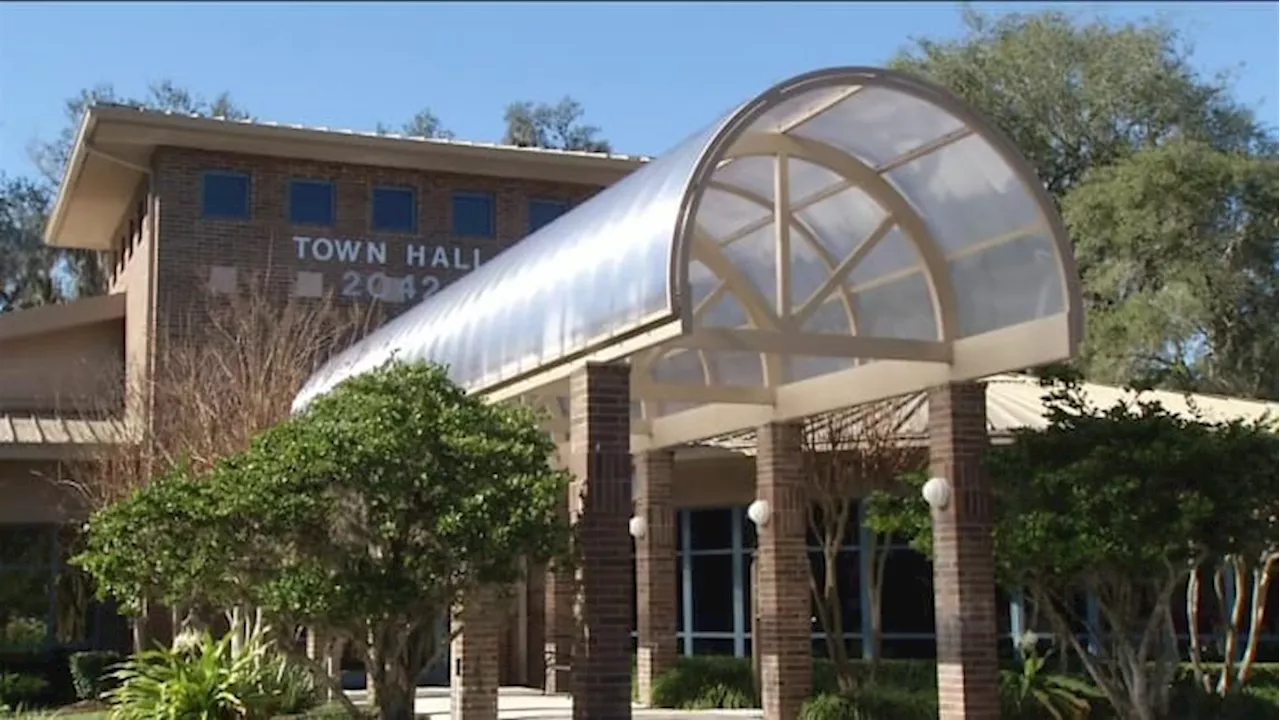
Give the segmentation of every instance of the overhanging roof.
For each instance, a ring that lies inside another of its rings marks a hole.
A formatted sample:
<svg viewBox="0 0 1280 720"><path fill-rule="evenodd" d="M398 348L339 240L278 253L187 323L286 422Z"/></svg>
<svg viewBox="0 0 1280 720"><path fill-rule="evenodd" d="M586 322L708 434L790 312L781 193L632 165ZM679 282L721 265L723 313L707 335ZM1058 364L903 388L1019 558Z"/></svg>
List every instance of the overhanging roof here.
<svg viewBox="0 0 1280 720"><path fill-rule="evenodd" d="M798 76L770 89L340 354L310 379L294 403L299 410L343 380L397 358L445 363L454 381L497 400L534 396L563 422L568 373L585 362L629 361L633 370L633 449L673 446L770 422L799 418L927 387L1055 362L1073 356L1083 330L1078 278L1067 235L1041 182L1011 142L953 95L909 76L873 68L838 68Z"/></svg>
<svg viewBox="0 0 1280 720"><path fill-rule="evenodd" d="M608 185L644 164L645 157L521 147L396 135L185 115L114 105L93 105L83 119L44 235L47 245L100 250L112 250L118 230L150 169L152 154L157 147L166 146L272 157L511 178Z"/></svg>
<svg viewBox="0 0 1280 720"><path fill-rule="evenodd" d="M124 292L78 299L72 302L39 306L16 311L0 313L0 343L36 335L51 333L100 322L124 319L126 309Z"/></svg>
<svg viewBox="0 0 1280 720"><path fill-rule="evenodd" d="M122 442L126 439L124 423L116 419L99 419L70 417L55 415L0 413L0 460L65 460L90 457L100 448Z"/></svg>
<svg viewBox="0 0 1280 720"><path fill-rule="evenodd" d="M1096 408L1109 408L1120 402L1159 402L1165 410L1183 418L1203 420L1208 422L1255 421L1275 423L1280 420L1280 404L1274 402L1212 395L1156 390L1138 392L1121 387L1096 383L1082 383L1080 389L1085 400ZM1009 440L1016 430L1047 428L1045 393L1049 390L1041 386L1037 378L1024 375L1003 374L984 379L986 386L986 410L988 431L993 440ZM928 434L928 396L922 391L901 397L895 404L896 436L907 442L926 442ZM704 446L752 455L756 451L755 431L747 430L706 441ZM853 422L857 420L857 409L852 410L844 411Z"/></svg>

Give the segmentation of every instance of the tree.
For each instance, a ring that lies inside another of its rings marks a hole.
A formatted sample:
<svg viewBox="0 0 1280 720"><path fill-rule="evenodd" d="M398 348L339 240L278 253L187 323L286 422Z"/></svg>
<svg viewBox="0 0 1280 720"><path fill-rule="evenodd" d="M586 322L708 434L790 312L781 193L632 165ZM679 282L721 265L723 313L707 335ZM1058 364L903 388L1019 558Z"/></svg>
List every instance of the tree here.
<svg viewBox="0 0 1280 720"><path fill-rule="evenodd" d="M398 134L410 137L453 139L454 133L444 128L437 116L428 109L424 108L416 113L412 118L401 126ZM380 135L392 134L392 129L378 122L375 132Z"/></svg>
<svg viewBox="0 0 1280 720"><path fill-rule="evenodd" d="M1275 398L1276 378L1269 359L1260 371L1254 358L1275 357L1275 327L1255 321L1254 303L1261 303L1269 317L1275 306L1275 211L1276 137L1233 97L1227 74L1206 78L1198 72L1180 32L1165 23L1149 22L1118 24L1103 20L1079 20L1059 11L991 16L965 11L965 35L951 41L917 40L890 63L893 67L923 76L953 90L1001 127L1029 159L1072 222L1089 322L1080 365L1090 379L1121 384L1156 382L1169 387ZM1180 276L1204 260L1212 281L1187 284ZM1173 192L1185 180L1203 194ZM1123 227L1105 225L1105 216L1131 223ZM1155 219L1179 219L1156 231ZM1142 201L1160 197L1159 212ZM1167 292L1150 289L1171 279ZM1161 243L1143 242L1158 233Z"/></svg>
<svg viewBox="0 0 1280 720"><path fill-rule="evenodd" d="M823 628L829 658L832 662L842 693L852 693L856 688L857 679L844 638L846 630L843 619L846 598L841 591L841 570L849 556L841 552L849 537L857 498L873 489L890 487L903 475L920 467L923 458L919 450L900 440L899 432L904 416L905 401L899 398L864 405L846 412L816 417L807 422L803 438L804 473L810 500L808 519L810 532L817 538L821 549L821 565L816 567L811 564L810 583L817 616ZM862 547L860 551L874 554L870 609L876 641L875 659L879 658L879 604L886 553L876 547ZM858 571L856 567L844 569L845 573Z"/></svg>
<svg viewBox="0 0 1280 720"><path fill-rule="evenodd" d="M135 399L121 425L128 430L116 442L103 445L92 456L64 464L62 473L51 480L72 489L91 511L101 510L132 496L139 488L159 477L205 472L218 461L246 449L257 434L288 417L292 400L318 363L368 329L372 322L366 308L338 305L329 297L313 300L273 295L267 278L247 278L240 294L230 295L201 294L187 316L176 318L164 336L156 338L156 358L151 373L108 373L102 380L117 392L103 393L100 405L63 407L63 411L101 417L120 417L127 397ZM223 610L239 644L253 633L254 611L237 604L219 605L186 593L153 593L160 579L179 577L180 569L161 565L159 558L152 568L158 575L138 580L117 596L134 617L135 646L139 651L152 644L140 619L149 603L173 600L173 609L189 613L174 620L201 625L209 611ZM120 542L138 543L139 553L152 546L143 531Z"/></svg>
<svg viewBox="0 0 1280 720"><path fill-rule="evenodd" d="M1164 716L1169 707L1169 688L1178 664L1179 648L1172 619L1174 594L1206 561L1257 551L1274 524L1267 516L1274 504L1274 467L1279 460L1274 426L1240 421L1212 423L1175 416L1156 403L1139 400L1102 409L1091 406L1074 385L1064 385L1047 396L1047 428L1016 432L1014 444L989 451L988 461L995 502L996 567L1002 586L1026 589L1038 613L1047 620L1056 637L1069 648L1121 717L1142 720ZM881 495L868 506L874 522L894 522L917 531L911 545L927 553L932 545L926 509L917 500L899 500ZM1100 627L1077 614L1075 600L1081 591L1092 593L1101 612Z"/></svg>
<svg viewBox="0 0 1280 720"><path fill-rule="evenodd" d="M43 304L62 302L103 293L109 271L109 261L104 254L76 249L55 249L44 246L42 237L45 222L68 162L83 115L94 104L120 104L179 113L240 119L248 116L225 92L208 101L178 86L169 79L151 84L143 98L119 97L111 85L103 84L85 89L64 103L65 125L52 140L34 139L27 150L41 177L35 180L23 178L0 178L0 312Z"/></svg>
<svg viewBox="0 0 1280 720"><path fill-rule="evenodd" d="M567 95L554 105L527 101L514 102L507 107L504 118L507 127L502 143L516 146L603 153L611 152L610 142L598 137L601 131L598 126L580 124L585 112L580 103Z"/></svg>
<svg viewBox="0 0 1280 720"><path fill-rule="evenodd" d="M526 408L486 403L449 381L444 369L424 364L393 364L346 382L299 414L261 433L246 451L216 462L205 474L178 471L136 491L127 501L98 512L89 525L89 548L81 560L107 591L137 592L139 584L176 567L155 589L172 602L204 594L219 603L240 603L262 608L283 649L293 653L292 629L302 624L349 643L367 666L381 717L390 720L411 719L415 677L445 650L436 630L461 603L519 580L523 557L537 564L566 554L570 527L557 511L568 489L568 474L549 469L555 446ZM154 528L140 531L153 546L150 556L119 548L128 543L129 526ZM183 532L166 535L173 504L181 504ZM297 658L320 674L317 663ZM158 567L145 557L164 558Z"/></svg>
<svg viewBox="0 0 1280 720"><path fill-rule="evenodd" d="M1280 202L1277 159L1221 152L1204 143L1176 139L1089 172L1063 202L1063 216L1075 240L1077 259L1090 270L1090 338L1085 357L1098 380L1114 382L1132 378L1147 379L1180 389L1276 398L1277 386L1277 274L1277 206Z"/></svg>
<svg viewBox="0 0 1280 720"><path fill-rule="evenodd" d="M67 288L55 278L54 270L57 265L58 253L43 244L43 231L50 204L50 196L47 188L26 178L16 178L0 175L0 313L59 302L65 298Z"/></svg>

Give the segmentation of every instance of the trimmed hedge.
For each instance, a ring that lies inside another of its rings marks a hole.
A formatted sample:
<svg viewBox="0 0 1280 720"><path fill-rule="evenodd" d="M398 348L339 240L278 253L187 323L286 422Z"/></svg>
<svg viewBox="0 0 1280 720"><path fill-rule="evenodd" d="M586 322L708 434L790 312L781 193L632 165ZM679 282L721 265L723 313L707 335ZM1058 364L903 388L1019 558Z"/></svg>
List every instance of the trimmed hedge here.
<svg viewBox="0 0 1280 720"><path fill-rule="evenodd" d="M69 657L69 670L77 697L82 700L92 700L97 699L114 684L108 676L111 668L123 659L119 654L111 651L87 651L74 653Z"/></svg>

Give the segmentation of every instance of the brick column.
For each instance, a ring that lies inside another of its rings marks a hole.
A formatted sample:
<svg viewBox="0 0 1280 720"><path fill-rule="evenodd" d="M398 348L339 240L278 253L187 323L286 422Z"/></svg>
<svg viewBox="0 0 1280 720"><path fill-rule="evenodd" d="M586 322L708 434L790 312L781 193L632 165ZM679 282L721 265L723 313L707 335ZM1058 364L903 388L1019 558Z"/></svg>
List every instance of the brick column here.
<svg viewBox="0 0 1280 720"><path fill-rule="evenodd" d="M975 382L932 388L929 393L930 476L947 479L951 486L951 498L946 508L932 511L934 555L933 568L937 646L940 720L997 720L1000 716L997 656L998 630L995 602L994 555L990 492L982 466L982 455L988 443L985 386Z"/></svg>
<svg viewBox="0 0 1280 720"><path fill-rule="evenodd" d="M807 508L801 449L802 428L798 423L766 425L757 429L756 498L769 504L772 516L758 532L757 563L758 636L755 640L760 663L762 704L765 720L795 720L810 693L812 666L810 614L809 566L806 545Z"/></svg>
<svg viewBox="0 0 1280 720"><path fill-rule="evenodd" d="M570 377L570 423L571 469L576 477L570 508L579 548L579 630L573 656L572 685L574 720L621 720L631 717L630 686L630 605L633 594L628 523L631 512L630 405L630 368L622 364L589 364Z"/></svg>
<svg viewBox="0 0 1280 720"><path fill-rule="evenodd" d="M674 467L674 453L668 449L641 453L635 457L636 481L639 486L635 511L636 515L645 519L647 526L645 536L636 540L636 589L638 642L637 662L638 695L641 702L649 704L654 680L663 671L673 666L676 659L677 612L675 579L676 567L675 509L672 500L672 486Z"/></svg>
<svg viewBox="0 0 1280 720"><path fill-rule="evenodd" d="M496 720L498 716L498 698L500 655L500 635L502 631L502 615L500 606L495 602L491 590L480 590L469 597L453 618L454 631L461 630L452 641L450 677L451 717L455 720Z"/></svg>
<svg viewBox="0 0 1280 720"><path fill-rule="evenodd" d="M527 597L527 620L526 633L525 682L532 687L544 687L546 678L545 646L546 648L546 596L547 590L546 581L547 569L545 565L529 566L524 591Z"/></svg>

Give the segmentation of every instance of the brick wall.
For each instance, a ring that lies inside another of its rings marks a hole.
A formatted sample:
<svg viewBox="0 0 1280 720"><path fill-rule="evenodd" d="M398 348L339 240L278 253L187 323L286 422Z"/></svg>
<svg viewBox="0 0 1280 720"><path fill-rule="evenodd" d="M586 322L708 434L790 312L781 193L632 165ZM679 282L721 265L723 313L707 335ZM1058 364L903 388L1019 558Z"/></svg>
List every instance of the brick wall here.
<svg viewBox="0 0 1280 720"><path fill-rule="evenodd" d="M211 268L218 268L216 282L226 282L233 267L237 281L269 275L276 291L292 293L299 272L320 274L323 293L369 302L369 275L380 272L393 279L414 275L415 300L419 300L437 283L443 288L467 273L478 257L482 264L527 235L529 199L544 199L578 204L599 190L591 186L440 173L430 173L323 162L271 158L175 148L159 148L154 159L154 188L160 202L160 242L157 249L158 321L162 326L186 310L211 281ZM201 180L207 169L249 173L251 217L243 222L201 218ZM412 234L377 232L369 228L371 188L382 184L416 189L418 230ZM335 220L332 227L292 226L288 221L289 182L293 179L332 180L335 190ZM486 193L495 196L495 237L490 239L456 238L451 233L451 198L454 191ZM362 245L356 262L316 261L308 243L302 260L295 237L385 241L387 258L384 265ZM424 267L408 263L410 246L428 246ZM389 304L392 315L414 304L410 302ZM432 250L443 247L444 264Z"/></svg>

